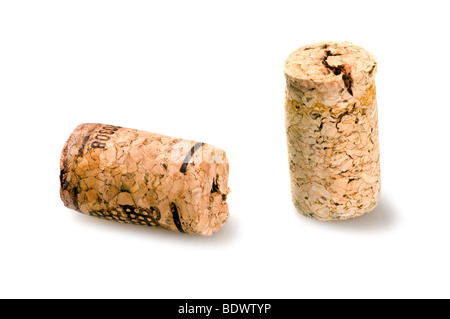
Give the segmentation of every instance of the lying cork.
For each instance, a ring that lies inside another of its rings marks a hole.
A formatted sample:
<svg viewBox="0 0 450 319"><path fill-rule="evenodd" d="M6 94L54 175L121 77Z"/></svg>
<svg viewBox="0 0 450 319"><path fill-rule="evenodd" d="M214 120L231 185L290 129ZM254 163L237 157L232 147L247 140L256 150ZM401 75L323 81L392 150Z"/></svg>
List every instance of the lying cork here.
<svg viewBox="0 0 450 319"><path fill-rule="evenodd" d="M305 46L293 52L285 62L286 92L285 114L290 167L292 198L297 209L301 214L325 221L346 219L360 216L374 209L378 202L380 190L380 173L377 106L374 77L377 70L377 63L373 55L362 48L347 42L325 42Z"/></svg>
<svg viewBox="0 0 450 319"><path fill-rule="evenodd" d="M61 198L66 206L85 214L119 222L161 227L167 229L191 234L210 235L219 230L227 220L229 213L226 201L229 190L227 186L229 167L225 152L210 145L116 126L100 124L82 124L76 128L66 143L62 152L60 163Z"/></svg>

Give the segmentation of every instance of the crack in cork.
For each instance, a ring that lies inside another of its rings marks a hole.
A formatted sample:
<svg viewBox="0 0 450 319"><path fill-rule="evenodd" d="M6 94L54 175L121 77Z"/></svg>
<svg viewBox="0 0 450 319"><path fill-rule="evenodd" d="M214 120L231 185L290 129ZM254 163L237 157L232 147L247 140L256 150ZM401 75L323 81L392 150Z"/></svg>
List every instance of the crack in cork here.
<svg viewBox="0 0 450 319"><path fill-rule="evenodd" d="M375 70L377 64L375 61L374 64L372 68L371 69L368 74L371 76L372 75L374 70Z"/></svg>
<svg viewBox="0 0 450 319"><path fill-rule="evenodd" d="M211 188L211 193L216 193L221 194L218 184L217 179L218 181L219 176L215 176L217 177L213 179L212 190Z"/></svg>
<svg viewBox="0 0 450 319"><path fill-rule="evenodd" d="M338 114L340 115L336 118L336 122L335 125L338 130L338 126L341 122L344 116L350 115L355 113L354 112L356 107L356 103L354 103L351 110L348 109L343 112L344 113Z"/></svg>
<svg viewBox="0 0 450 319"><path fill-rule="evenodd" d="M329 56L338 56L342 54L334 54L329 50L325 51L326 55L323 59L323 63L327 69L334 73L333 74L337 76L341 74L344 82L344 84L349 94L353 96L352 86L353 84L353 80L351 76L351 72L347 72L344 65L333 66L329 65L328 61L327 60Z"/></svg>
<svg viewBox="0 0 450 319"><path fill-rule="evenodd" d="M67 175L69 172L70 171L66 170L67 164L68 163L64 162L63 167L64 168L60 170L60 185L62 190L66 190L69 185L68 181L67 180Z"/></svg>

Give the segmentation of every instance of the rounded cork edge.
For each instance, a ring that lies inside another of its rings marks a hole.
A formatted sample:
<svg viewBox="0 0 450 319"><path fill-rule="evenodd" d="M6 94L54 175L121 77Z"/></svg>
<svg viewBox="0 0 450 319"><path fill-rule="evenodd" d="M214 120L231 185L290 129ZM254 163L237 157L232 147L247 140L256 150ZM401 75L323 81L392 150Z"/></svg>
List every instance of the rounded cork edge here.
<svg viewBox="0 0 450 319"><path fill-rule="evenodd" d="M75 188L71 187L67 177L70 171L69 163L74 159L69 159L70 155L71 149L78 146L77 136L84 136L81 132L87 129L90 130L91 125L88 123L84 123L77 126L70 135L65 144L62 150L60 158L60 197L66 207L79 211L77 195L77 191Z"/></svg>
<svg viewBox="0 0 450 319"><path fill-rule="evenodd" d="M332 223L330 224L342 221L347 221L359 218L360 217L367 215L374 211L375 209L378 205L380 196L378 196L375 200L373 204L368 208L367 209L358 211L353 214L351 214L343 216L338 216L335 218L325 218L309 212L303 211L301 207L296 203L298 202L293 201L296 211L301 215L319 222Z"/></svg>
<svg viewBox="0 0 450 319"><path fill-rule="evenodd" d="M205 186L210 193L208 209L202 212L199 223L196 226L192 231L193 234L205 236L211 236L222 228L229 219L229 208L227 202L226 202L228 194L230 194L230 190L228 186L229 168L229 162L225 151L221 149L208 144L203 145L214 150L215 154L221 154L221 161L213 161L215 174L211 183ZM200 169L196 172L199 173Z"/></svg>
<svg viewBox="0 0 450 319"><path fill-rule="evenodd" d="M284 63L284 72L288 85L310 89L319 89L323 92L334 91L349 85L349 82L358 85L364 85L372 82L377 72L378 64L374 55L369 51L350 42L325 41L303 46L291 53Z"/></svg>
<svg viewBox="0 0 450 319"><path fill-rule="evenodd" d="M214 219L210 219L210 224L211 234L212 234L220 230L229 219L229 209L228 205L226 201L227 197L230 193L230 190L228 186L229 169L229 165L227 157L225 151L221 150L223 154L224 161L221 163L217 163L217 175L215 180L213 181L211 189L212 196L211 200L214 206L218 198L217 210L214 214Z"/></svg>
<svg viewBox="0 0 450 319"><path fill-rule="evenodd" d="M68 155L69 149L73 143L74 134L79 127L79 125L71 134L67 141L65 143L61 153L60 160L60 197L66 207L73 209L77 209L76 201L74 199L73 192L68 188L69 184L67 180L67 176L69 172L69 166Z"/></svg>

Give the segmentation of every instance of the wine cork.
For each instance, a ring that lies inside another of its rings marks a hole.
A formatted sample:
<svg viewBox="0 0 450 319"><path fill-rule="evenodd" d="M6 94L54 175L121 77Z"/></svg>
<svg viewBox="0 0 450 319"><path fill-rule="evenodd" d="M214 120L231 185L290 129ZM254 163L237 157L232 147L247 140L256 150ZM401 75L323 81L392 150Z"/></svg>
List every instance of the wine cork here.
<svg viewBox="0 0 450 319"><path fill-rule="evenodd" d="M66 206L85 214L119 222L161 227L167 229L191 234L210 235L219 230L227 220L229 214L226 200L229 193L228 180L229 167L225 152L211 145L116 126L100 124L82 124L76 128L66 143L62 152L60 163L61 198Z"/></svg>
<svg viewBox="0 0 450 319"><path fill-rule="evenodd" d="M347 42L325 42L305 46L293 52L286 61L284 68L287 85L286 90L285 113L290 170L292 198L297 210L302 214L320 220L326 221L347 219L360 216L372 210L377 205L380 191L380 172L376 92L374 79L377 69L377 63L373 55L362 48Z"/></svg>

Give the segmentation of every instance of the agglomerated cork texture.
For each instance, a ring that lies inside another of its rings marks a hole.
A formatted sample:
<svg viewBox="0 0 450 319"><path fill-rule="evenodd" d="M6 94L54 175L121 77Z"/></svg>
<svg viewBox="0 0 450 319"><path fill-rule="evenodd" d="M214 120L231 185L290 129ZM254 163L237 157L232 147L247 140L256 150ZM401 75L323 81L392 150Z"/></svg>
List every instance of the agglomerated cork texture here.
<svg viewBox="0 0 450 319"><path fill-rule="evenodd" d="M360 47L346 42L325 42L302 47L291 54L285 63L284 69L287 83L285 110L290 169L292 197L297 210L304 215L325 221L337 220L358 217L372 210L378 202L380 190L380 172L376 92L374 79L377 69L377 63L373 55Z"/></svg>
<svg viewBox="0 0 450 319"><path fill-rule="evenodd" d="M161 227L167 229L191 234L210 235L219 230L227 220L229 215L227 202L229 165L224 151L208 144L179 139L152 133L103 124L82 124L74 130L63 149L60 164L61 198L66 206L85 214L119 222Z"/></svg>

